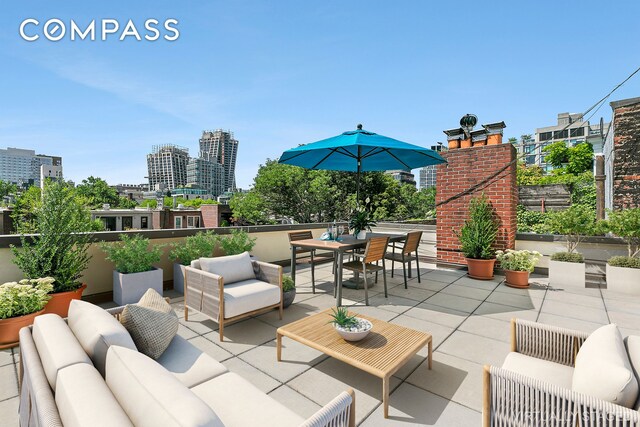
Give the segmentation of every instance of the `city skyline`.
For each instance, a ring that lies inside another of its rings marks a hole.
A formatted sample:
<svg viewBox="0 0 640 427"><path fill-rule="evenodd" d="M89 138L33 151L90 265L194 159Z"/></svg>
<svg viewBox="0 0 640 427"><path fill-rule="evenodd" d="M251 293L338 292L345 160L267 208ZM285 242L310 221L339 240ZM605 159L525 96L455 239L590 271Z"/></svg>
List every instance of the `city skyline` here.
<svg viewBox="0 0 640 427"><path fill-rule="evenodd" d="M464 113L476 113L481 123L506 121L505 137L533 134L536 128L548 125L558 111L582 113L637 67L638 57L621 42L639 39L640 31L634 21L640 6L629 0L604 9L598 2L560 4L549 2L521 5L506 2L486 4L471 2L432 5L415 2L402 5L366 2L307 4L285 1L274 4L263 2L228 3L156 2L152 7L118 1L103 4L37 1L26 3L10 0L0 7L0 58L5 65L0 83L4 101L0 105L0 148L17 147L59 155L65 159L65 177L78 182L93 174L113 184L145 182L147 152L155 144L177 144L197 153L199 135L204 129L229 128L242 143L237 155L236 182L239 188L249 188L260 164L294 146L330 137L363 123L365 129L429 148L445 138L441 131L455 125ZM86 24L91 19L113 18L141 23L151 16L161 19L177 18L180 37L173 42L95 41L25 42L18 34L19 23L26 18L73 20ZM572 16L576 23L594 22L593 31L569 32L576 40L566 44L557 42L566 25L548 13L553 6L554 16ZM620 88L608 102L640 95L640 80L636 77ZM569 58L581 51L593 60L585 66L562 66L561 57ZM590 121L611 120L611 110L607 102Z"/></svg>

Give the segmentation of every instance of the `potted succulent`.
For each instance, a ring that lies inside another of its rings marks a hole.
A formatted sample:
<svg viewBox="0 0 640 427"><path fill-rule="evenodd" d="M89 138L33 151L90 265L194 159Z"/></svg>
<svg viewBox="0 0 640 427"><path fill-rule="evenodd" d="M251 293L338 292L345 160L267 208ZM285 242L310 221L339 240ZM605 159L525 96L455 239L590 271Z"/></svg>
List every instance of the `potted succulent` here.
<svg viewBox="0 0 640 427"><path fill-rule="evenodd" d="M613 234L624 239L627 244L628 251L627 256L616 256L609 259L606 266L606 273L607 289L618 292L640 295L640 208L634 209L627 209L619 211L609 212L606 227Z"/></svg>
<svg viewBox="0 0 640 427"><path fill-rule="evenodd" d="M46 313L54 313L66 318L71 299L80 299L87 286L80 281L82 273L86 268L91 258L88 251L95 227L95 222L91 220L91 213L73 189L63 182L55 181L48 181L41 192L36 193L30 208L16 209L13 219L20 237L21 247L12 245L11 249L14 256L13 262L19 267L27 279L34 279L52 276L55 280L51 294L51 298L45 309Z"/></svg>
<svg viewBox="0 0 640 427"><path fill-rule="evenodd" d="M493 273L495 262L495 252L493 245L496 239L498 231L499 223L495 216L494 210L486 195L482 194L480 197L472 198L469 205L469 219L466 220L457 235L461 245L461 250L466 259L468 270L468 275L474 279L489 280L493 278Z"/></svg>
<svg viewBox="0 0 640 427"><path fill-rule="evenodd" d="M500 250L496 252L496 258L502 268L505 272L505 281L508 286L518 288L525 288L529 287L529 274L534 271L535 266L542 255L538 251L520 250L514 250L508 249L505 252Z"/></svg>
<svg viewBox="0 0 640 427"><path fill-rule="evenodd" d="M36 316L44 313L44 309L51 297L50 293L54 288L53 284L55 279L50 277L35 279L24 279L19 282L11 282L0 285L0 349L13 347L19 344L19 332L21 328L32 324Z"/></svg>
<svg viewBox="0 0 640 427"><path fill-rule="evenodd" d="M332 309L333 312L330 316L334 319L330 322L341 336L348 341L359 341L365 338L371 330L373 325L368 320L351 315L346 308L340 307L336 309Z"/></svg>
<svg viewBox="0 0 640 427"><path fill-rule="evenodd" d="M549 284L558 286L585 289L585 267L583 254L576 252L578 244L583 240L584 236L592 234L595 230L595 213L589 208L583 205L574 205L562 211L550 212L545 223L549 232L566 236L566 251L552 254L549 266Z"/></svg>
<svg viewBox="0 0 640 427"><path fill-rule="evenodd" d="M119 305L123 305L137 302L148 289L153 289L162 295L163 291L163 270L152 265L160 261L162 245L149 246L149 239L139 235L121 234L120 242L108 243L102 243L101 248L107 255L106 259L111 261L116 265L113 274L113 300Z"/></svg>
<svg viewBox="0 0 640 427"><path fill-rule="evenodd" d="M172 244L172 249L168 257L174 261L173 270L173 289L184 294L184 279L185 267L190 265L191 261L204 257L212 257L218 243L218 236L211 231L205 232L199 232L194 235L187 237L179 243Z"/></svg>
<svg viewBox="0 0 640 427"><path fill-rule="evenodd" d="M282 279L283 301L283 307L286 308L290 306L293 302L295 298L296 294L296 290L294 281L290 276L286 275Z"/></svg>
<svg viewBox="0 0 640 427"><path fill-rule="evenodd" d="M355 211L352 217L349 222L349 228L353 231L353 235L358 239L366 239L366 231L371 231L371 227L376 227L376 222L370 219L369 214L364 208L360 208Z"/></svg>

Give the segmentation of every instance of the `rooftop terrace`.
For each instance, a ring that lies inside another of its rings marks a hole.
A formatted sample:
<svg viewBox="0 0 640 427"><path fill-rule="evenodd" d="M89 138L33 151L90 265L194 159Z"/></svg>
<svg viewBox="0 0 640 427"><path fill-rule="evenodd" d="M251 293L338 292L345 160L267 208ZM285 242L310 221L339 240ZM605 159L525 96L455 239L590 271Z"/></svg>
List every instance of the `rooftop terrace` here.
<svg viewBox="0 0 640 427"><path fill-rule="evenodd" d="M277 327L334 306L331 263L316 267L316 295L312 294L309 267L299 264L297 272L297 295L294 304L285 310L284 320L280 321L275 311L225 327L225 342L219 342L216 323L192 312L185 322L181 296L171 291L167 293L180 320L179 334L226 366L304 417L308 417L342 391L352 387L356 392L356 420L360 426L398 425L479 426L481 421L482 389L482 368L484 364L501 365L510 348L509 319L516 317L591 332L599 326L616 322L624 335L640 335L640 299L597 288L574 290L547 287L547 278L532 276L530 289L522 290L505 287L501 275L490 281L468 279L464 271L439 269L432 264L422 265L422 284L414 277L404 289L401 266L397 264L394 278L388 276L389 298L383 298L381 282L370 290L370 306L364 306L362 290L344 289L343 303L355 311L432 334L434 342L433 369L428 371L426 364L427 348L421 351L394 376L391 382L390 417L384 420L382 413L380 380L372 376L289 339L283 338L283 362L276 362L275 336ZM0 418L3 426L18 426L18 349L0 350Z"/></svg>

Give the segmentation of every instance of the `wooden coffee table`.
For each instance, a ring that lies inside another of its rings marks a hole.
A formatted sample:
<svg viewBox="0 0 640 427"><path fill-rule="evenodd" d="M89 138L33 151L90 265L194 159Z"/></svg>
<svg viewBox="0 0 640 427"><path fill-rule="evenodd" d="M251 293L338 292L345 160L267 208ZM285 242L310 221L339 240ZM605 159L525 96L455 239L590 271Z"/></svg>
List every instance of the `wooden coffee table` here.
<svg viewBox="0 0 640 427"><path fill-rule="evenodd" d="M350 342L343 339L330 323L332 310L328 309L320 313L298 320L277 329L277 360L281 362L282 342L282 336L287 337L324 353L330 356L382 379L383 383L382 394L384 417L388 417L389 382L392 375L397 371L414 355L424 346L428 344L428 368L432 369L432 335L356 313L351 313L368 320L373 324L373 329L365 339L357 342Z"/></svg>

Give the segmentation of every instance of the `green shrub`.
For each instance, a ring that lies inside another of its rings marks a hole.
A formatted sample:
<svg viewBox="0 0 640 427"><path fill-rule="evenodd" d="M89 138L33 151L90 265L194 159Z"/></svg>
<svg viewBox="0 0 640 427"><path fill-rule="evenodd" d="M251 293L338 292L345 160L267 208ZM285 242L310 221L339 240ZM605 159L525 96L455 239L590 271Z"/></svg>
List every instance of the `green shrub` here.
<svg viewBox="0 0 640 427"><path fill-rule="evenodd" d="M45 277L52 277L56 280L53 285L53 292L62 292L77 289L82 285L79 280L91 257L88 253L94 227L90 212L82 203L74 189L61 182L55 181L47 181L41 197L33 201L30 214L14 216L17 231L20 235L21 247L11 246L15 263L29 280ZM36 237L26 236L30 233L39 233Z"/></svg>
<svg viewBox="0 0 640 427"><path fill-rule="evenodd" d="M255 245L256 239L250 237L248 233L237 229L232 231L230 235L226 236L220 238L220 245L225 253L225 255L233 255L240 254L244 252L250 252Z"/></svg>
<svg viewBox="0 0 640 427"><path fill-rule="evenodd" d="M51 277L34 279L25 279L18 282L11 282L0 285L0 319L4 319L21 316L37 312L43 309L51 297L48 294L54 290L53 282L56 280Z"/></svg>
<svg viewBox="0 0 640 427"><path fill-rule="evenodd" d="M500 250L496 252L496 258L500 263L501 268L505 270L518 271L524 271L533 272L536 264L542 255L537 251L519 250L515 250L507 249L505 252Z"/></svg>
<svg viewBox="0 0 640 427"><path fill-rule="evenodd" d="M548 212L545 225L549 232L566 236L566 240L567 252L573 253L578 245L585 237L593 234L597 229L595 211L584 205L572 205L567 210Z"/></svg>
<svg viewBox="0 0 640 427"><path fill-rule="evenodd" d="M564 252L559 252L551 255L551 260L564 262L579 263L584 263L584 258L583 254L575 252L574 253Z"/></svg>
<svg viewBox="0 0 640 427"><path fill-rule="evenodd" d="M475 259L490 259L494 257L494 252L493 245L497 236L499 224L494 214L494 210L488 198L484 195L471 199L469 207L469 219L465 221L458 234L458 237L461 244L461 250L465 257Z"/></svg>
<svg viewBox="0 0 640 427"><path fill-rule="evenodd" d="M112 261L115 265L115 269L119 272L125 274L143 272L152 270L154 264L160 261L162 245L154 245L149 248L149 239L139 235L132 236L124 234L120 236L120 242L106 243L101 244L101 248L107 255L106 259Z"/></svg>
<svg viewBox="0 0 640 427"><path fill-rule="evenodd" d="M615 235L624 239L627 244L628 250L628 257L637 257L640 253L640 208L633 209L626 209L619 211L612 211L608 212L608 219L605 224L606 228Z"/></svg>
<svg viewBox="0 0 640 427"><path fill-rule="evenodd" d="M544 232L544 224L547 214L542 212L527 210L523 205L517 205L517 232Z"/></svg>
<svg viewBox="0 0 640 427"><path fill-rule="evenodd" d="M636 258L624 256L614 256L607 261L609 265L617 267L621 267L630 268L640 269L640 258Z"/></svg>
<svg viewBox="0 0 640 427"><path fill-rule="evenodd" d="M293 279L289 276L285 275L284 277L283 275L283 292L287 292L295 289L295 285Z"/></svg>
<svg viewBox="0 0 640 427"><path fill-rule="evenodd" d="M181 242L172 244L172 249L169 255L170 259L183 265L190 265L191 261L203 257L211 257L220 238L212 232L214 231L208 231L206 232L200 232L186 238Z"/></svg>

